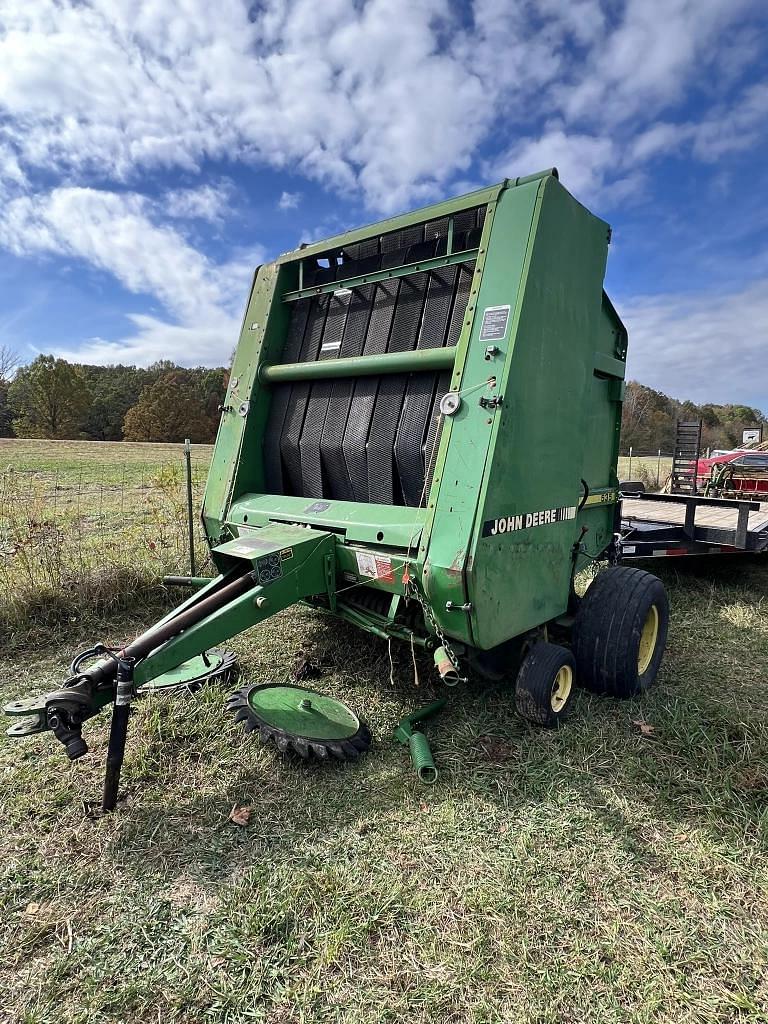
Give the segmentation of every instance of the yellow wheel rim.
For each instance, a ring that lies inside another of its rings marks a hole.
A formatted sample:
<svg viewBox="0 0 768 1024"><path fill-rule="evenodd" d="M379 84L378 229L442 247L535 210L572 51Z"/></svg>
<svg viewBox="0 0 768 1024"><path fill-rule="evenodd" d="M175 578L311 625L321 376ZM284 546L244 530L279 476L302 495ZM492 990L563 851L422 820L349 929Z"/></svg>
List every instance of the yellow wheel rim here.
<svg viewBox="0 0 768 1024"><path fill-rule="evenodd" d="M570 694L573 684L573 673L572 668L568 665L563 665L559 670L553 683L550 700L552 709L555 713L559 713L564 707Z"/></svg>
<svg viewBox="0 0 768 1024"><path fill-rule="evenodd" d="M657 644L659 628L659 611L654 603L649 610L642 628L638 652L638 674L641 675L646 672L651 663Z"/></svg>

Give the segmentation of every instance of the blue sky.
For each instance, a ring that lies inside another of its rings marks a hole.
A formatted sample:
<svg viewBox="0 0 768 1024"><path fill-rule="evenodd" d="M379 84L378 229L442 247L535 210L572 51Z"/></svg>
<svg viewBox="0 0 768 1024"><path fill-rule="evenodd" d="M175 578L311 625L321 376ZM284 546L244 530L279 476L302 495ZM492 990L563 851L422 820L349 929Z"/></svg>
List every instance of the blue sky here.
<svg viewBox="0 0 768 1024"><path fill-rule="evenodd" d="M468 4L413 0L275 0L251 5L235 0L76 0L3 0L0 4L0 340L27 360L49 350L84 361L148 363L163 357L189 364L228 362L254 265L300 243L510 176L557 164L564 185L615 228L606 286L630 330L630 375L672 395L703 401L741 401L768 411L768 12L764 0L483 0Z"/></svg>

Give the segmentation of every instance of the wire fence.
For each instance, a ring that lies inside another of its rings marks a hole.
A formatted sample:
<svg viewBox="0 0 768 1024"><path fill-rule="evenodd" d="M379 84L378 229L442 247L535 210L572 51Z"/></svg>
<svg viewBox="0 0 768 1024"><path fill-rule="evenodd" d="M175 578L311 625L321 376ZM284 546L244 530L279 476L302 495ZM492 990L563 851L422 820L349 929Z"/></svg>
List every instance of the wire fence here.
<svg viewBox="0 0 768 1024"><path fill-rule="evenodd" d="M620 481L639 480L645 485L647 489L659 490L670 476L673 456L671 452L666 452L661 449L653 450L638 450L630 447L621 452L618 461L618 475Z"/></svg>
<svg viewBox="0 0 768 1024"><path fill-rule="evenodd" d="M91 460L77 466L63 457L58 467L55 456L34 468L10 466L0 472L0 627L48 622L73 612L86 603L96 611L142 602L165 574L188 574L190 563L185 470L182 452L147 464L117 459L99 464ZM191 463L195 526L195 552L198 572L205 573L210 563L199 517L207 470L207 458Z"/></svg>

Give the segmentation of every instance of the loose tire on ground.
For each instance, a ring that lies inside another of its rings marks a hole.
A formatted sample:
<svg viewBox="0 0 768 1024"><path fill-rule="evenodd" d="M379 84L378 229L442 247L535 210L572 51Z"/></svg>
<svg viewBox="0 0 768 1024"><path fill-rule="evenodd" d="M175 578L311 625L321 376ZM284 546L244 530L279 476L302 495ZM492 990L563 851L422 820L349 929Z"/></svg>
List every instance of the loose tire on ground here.
<svg viewBox="0 0 768 1024"><path fill-rule="evenodd" d="M594 692L621 698L630 698L646 691L657 675L665 647L669 615L668 599L663 585L658 578L644 570L618 565L600 571L592 582L580 604L573 628L573 646L579 683Z"/></svg>
<svg viewBox="0 0 768 1024"><path fill-rule="evenodd" d="M525 719L539 726L554 728L561 725L569 710L574 690L575 663L573 655L567 648L546 642L537 642L531 648L524 659L517 676L515 698L517 711Z"/></svg>

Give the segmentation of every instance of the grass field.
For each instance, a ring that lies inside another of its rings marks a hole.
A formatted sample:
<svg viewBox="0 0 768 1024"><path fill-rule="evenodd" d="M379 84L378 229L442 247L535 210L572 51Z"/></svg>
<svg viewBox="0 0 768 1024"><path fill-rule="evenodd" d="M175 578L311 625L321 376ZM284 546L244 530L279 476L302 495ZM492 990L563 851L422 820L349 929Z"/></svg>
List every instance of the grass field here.
<svg viewBox="0 0 768 1024"><path fill-rule="evenodd" d="M390 731L398 717L434 695L427 664L420 665L421 688L414 688L410 651L393 645L393 684L386 644L304 609L282 614L235 642L246 680L283 679L300 650L321 669L313 685L341 696L368 716L376 739L370 755L357 765L314 768L287 762L242 733L222 712L223 693L212 688L186 700L146 699L133 717L119 812L101 820L85 813L99 792L105 757L106 718L85 726L92 753L72 765L49 737L0 743L0 936L0 1019L27 1024L177 1024L438 1022L442 1024L582 1024L753 1022L768 1020L768 711L768 566L716 561L701 566L675 564L664 572L673 610L668 652L656 688L642 701L620 703L579 693L573 720L559 733L538 732L515 717L510 690L473 681L450 694L450 707L427 727L442 775L434 788L418 785ZM169 601L154 589L139 612L120 608L95 623L93 616L0 637L0 699L56 687L74 651L97 639L116 643L139 632ZM252 808L247 828L228 823L234 804ZM7 446L0 462L21 466L29 452ZM89 456L75 446L58 463L74 466Z"/></svg>
<svg viewBox="0 0 768 1024"><path fill-rule="evenodd" d="M648 489L655 489L662 486L671 472L672 460L670 456L655 457L635 456L630 460L628 456L620 456L618 461L617 472L620 481L629 480L642 480Z"/></svg>
<svg viewBox="0 0 768 1024"><path fill-rule="evenodd" d="M28 643L31 626L36 635L88 616L99 620L104 614L156 600L158 583L163 574L189 571L183 448L179 445L166 445L0 439L0 588L5 598L0 604L0 628ZM200 502L212 446L195 446L192 450L193 491ZM206 551L201 531L197 531L198 564L205 565Z"/></svg>

